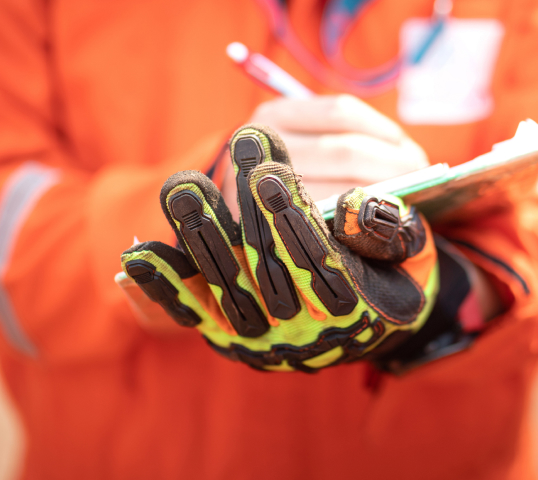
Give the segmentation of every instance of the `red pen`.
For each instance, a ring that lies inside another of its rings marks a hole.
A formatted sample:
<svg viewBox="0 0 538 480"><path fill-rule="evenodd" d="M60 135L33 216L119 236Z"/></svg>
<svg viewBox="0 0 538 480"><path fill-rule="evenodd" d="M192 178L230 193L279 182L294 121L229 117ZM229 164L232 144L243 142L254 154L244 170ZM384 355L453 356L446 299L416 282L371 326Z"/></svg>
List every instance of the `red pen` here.
<svg viewBox="0 0 538 480"><path fill-rule="evenodd" d="M261 54L257 53L251 53L244 44L237 42L233 42L227 46L226 52L229 57L250 77L265 87L283 96L291 98L308 98L314 95L314 93L270 60Z"/></svg>

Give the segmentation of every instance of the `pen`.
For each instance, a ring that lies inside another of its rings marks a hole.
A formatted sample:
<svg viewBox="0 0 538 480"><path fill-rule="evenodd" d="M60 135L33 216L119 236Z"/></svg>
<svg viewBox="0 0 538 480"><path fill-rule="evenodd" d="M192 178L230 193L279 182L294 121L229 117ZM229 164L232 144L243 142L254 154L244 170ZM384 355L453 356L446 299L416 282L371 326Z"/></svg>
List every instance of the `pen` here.
<svg viewBox="0 0 538 480"><path fill-rule="evenodd" d="M261 54L257 53L251 53L245 45L239 42L233 42L228 45L226 51L227 55L249 76L264 86L285 97L302 99L312 97L314 93L270 60Z"/></svg>

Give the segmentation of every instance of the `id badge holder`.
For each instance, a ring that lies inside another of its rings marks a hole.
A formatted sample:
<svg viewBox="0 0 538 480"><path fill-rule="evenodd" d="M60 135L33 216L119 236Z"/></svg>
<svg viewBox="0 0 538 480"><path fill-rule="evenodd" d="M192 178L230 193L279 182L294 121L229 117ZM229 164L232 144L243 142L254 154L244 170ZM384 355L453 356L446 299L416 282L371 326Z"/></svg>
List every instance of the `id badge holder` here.
<svg viewBox="0 0 538 480"><path fill-rule="evenodd" d="M451 125L475 122L487 117L493 109L493 101L490 89L491 81L504 33L504 26L496 19L465 19L449 18L444 22L443 27L419 61L412 62L414 55L431 33L432 23L430 19L413 18L406 21L402 26L400 33L401 56L405 59L398 85L398 113L401 120L408 124L422 124Z"/></svg>

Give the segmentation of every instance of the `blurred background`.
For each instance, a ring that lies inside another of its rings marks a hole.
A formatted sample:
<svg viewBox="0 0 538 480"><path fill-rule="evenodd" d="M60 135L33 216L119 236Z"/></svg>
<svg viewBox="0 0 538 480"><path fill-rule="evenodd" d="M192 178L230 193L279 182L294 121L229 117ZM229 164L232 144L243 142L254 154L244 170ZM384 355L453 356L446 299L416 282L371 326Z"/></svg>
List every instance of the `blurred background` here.
<svg viewBox="0 0 538 480"><path fill-rule="evenodd" d="M7 393L2 379L0 375L0 480L13 480L17 479L22 459L24 447L24 436L18 415Z"/></svg>
<svg viewBox="0 0 538 480"><path fill-rule="evenodd" d="M10 399L0 378L0 480L17 480L21 465L24 448L24 436L17 413ZM533 437L534 449L534 466L538 475L538 377L535 382L531 405L531 429Z"/></svg>

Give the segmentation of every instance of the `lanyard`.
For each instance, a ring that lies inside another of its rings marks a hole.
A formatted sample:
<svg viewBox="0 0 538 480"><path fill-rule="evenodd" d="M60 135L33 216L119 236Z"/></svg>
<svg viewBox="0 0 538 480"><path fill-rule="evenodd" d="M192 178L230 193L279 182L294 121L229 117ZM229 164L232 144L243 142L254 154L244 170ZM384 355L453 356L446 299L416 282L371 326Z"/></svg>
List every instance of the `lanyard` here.
<svg viewBox="0 0 538 480"><path fill-rule="evenodd" d="M394 87L397 82L403 63L418 64L442 32L452 9L452 0L435 0L430 29L416 50L404 59L399 56L375 68L361 69L353 67L345 61L343 53L343 44L357 18L366 5L374 0L328 0L322 13L320 32L321 47L326 63L321 61L307 49L292 29L289 17L286 0L257 0L268 12L273 32L278 39L303 66L320 81L334 89L349 91L363 97L376 95Z"/></svg>

